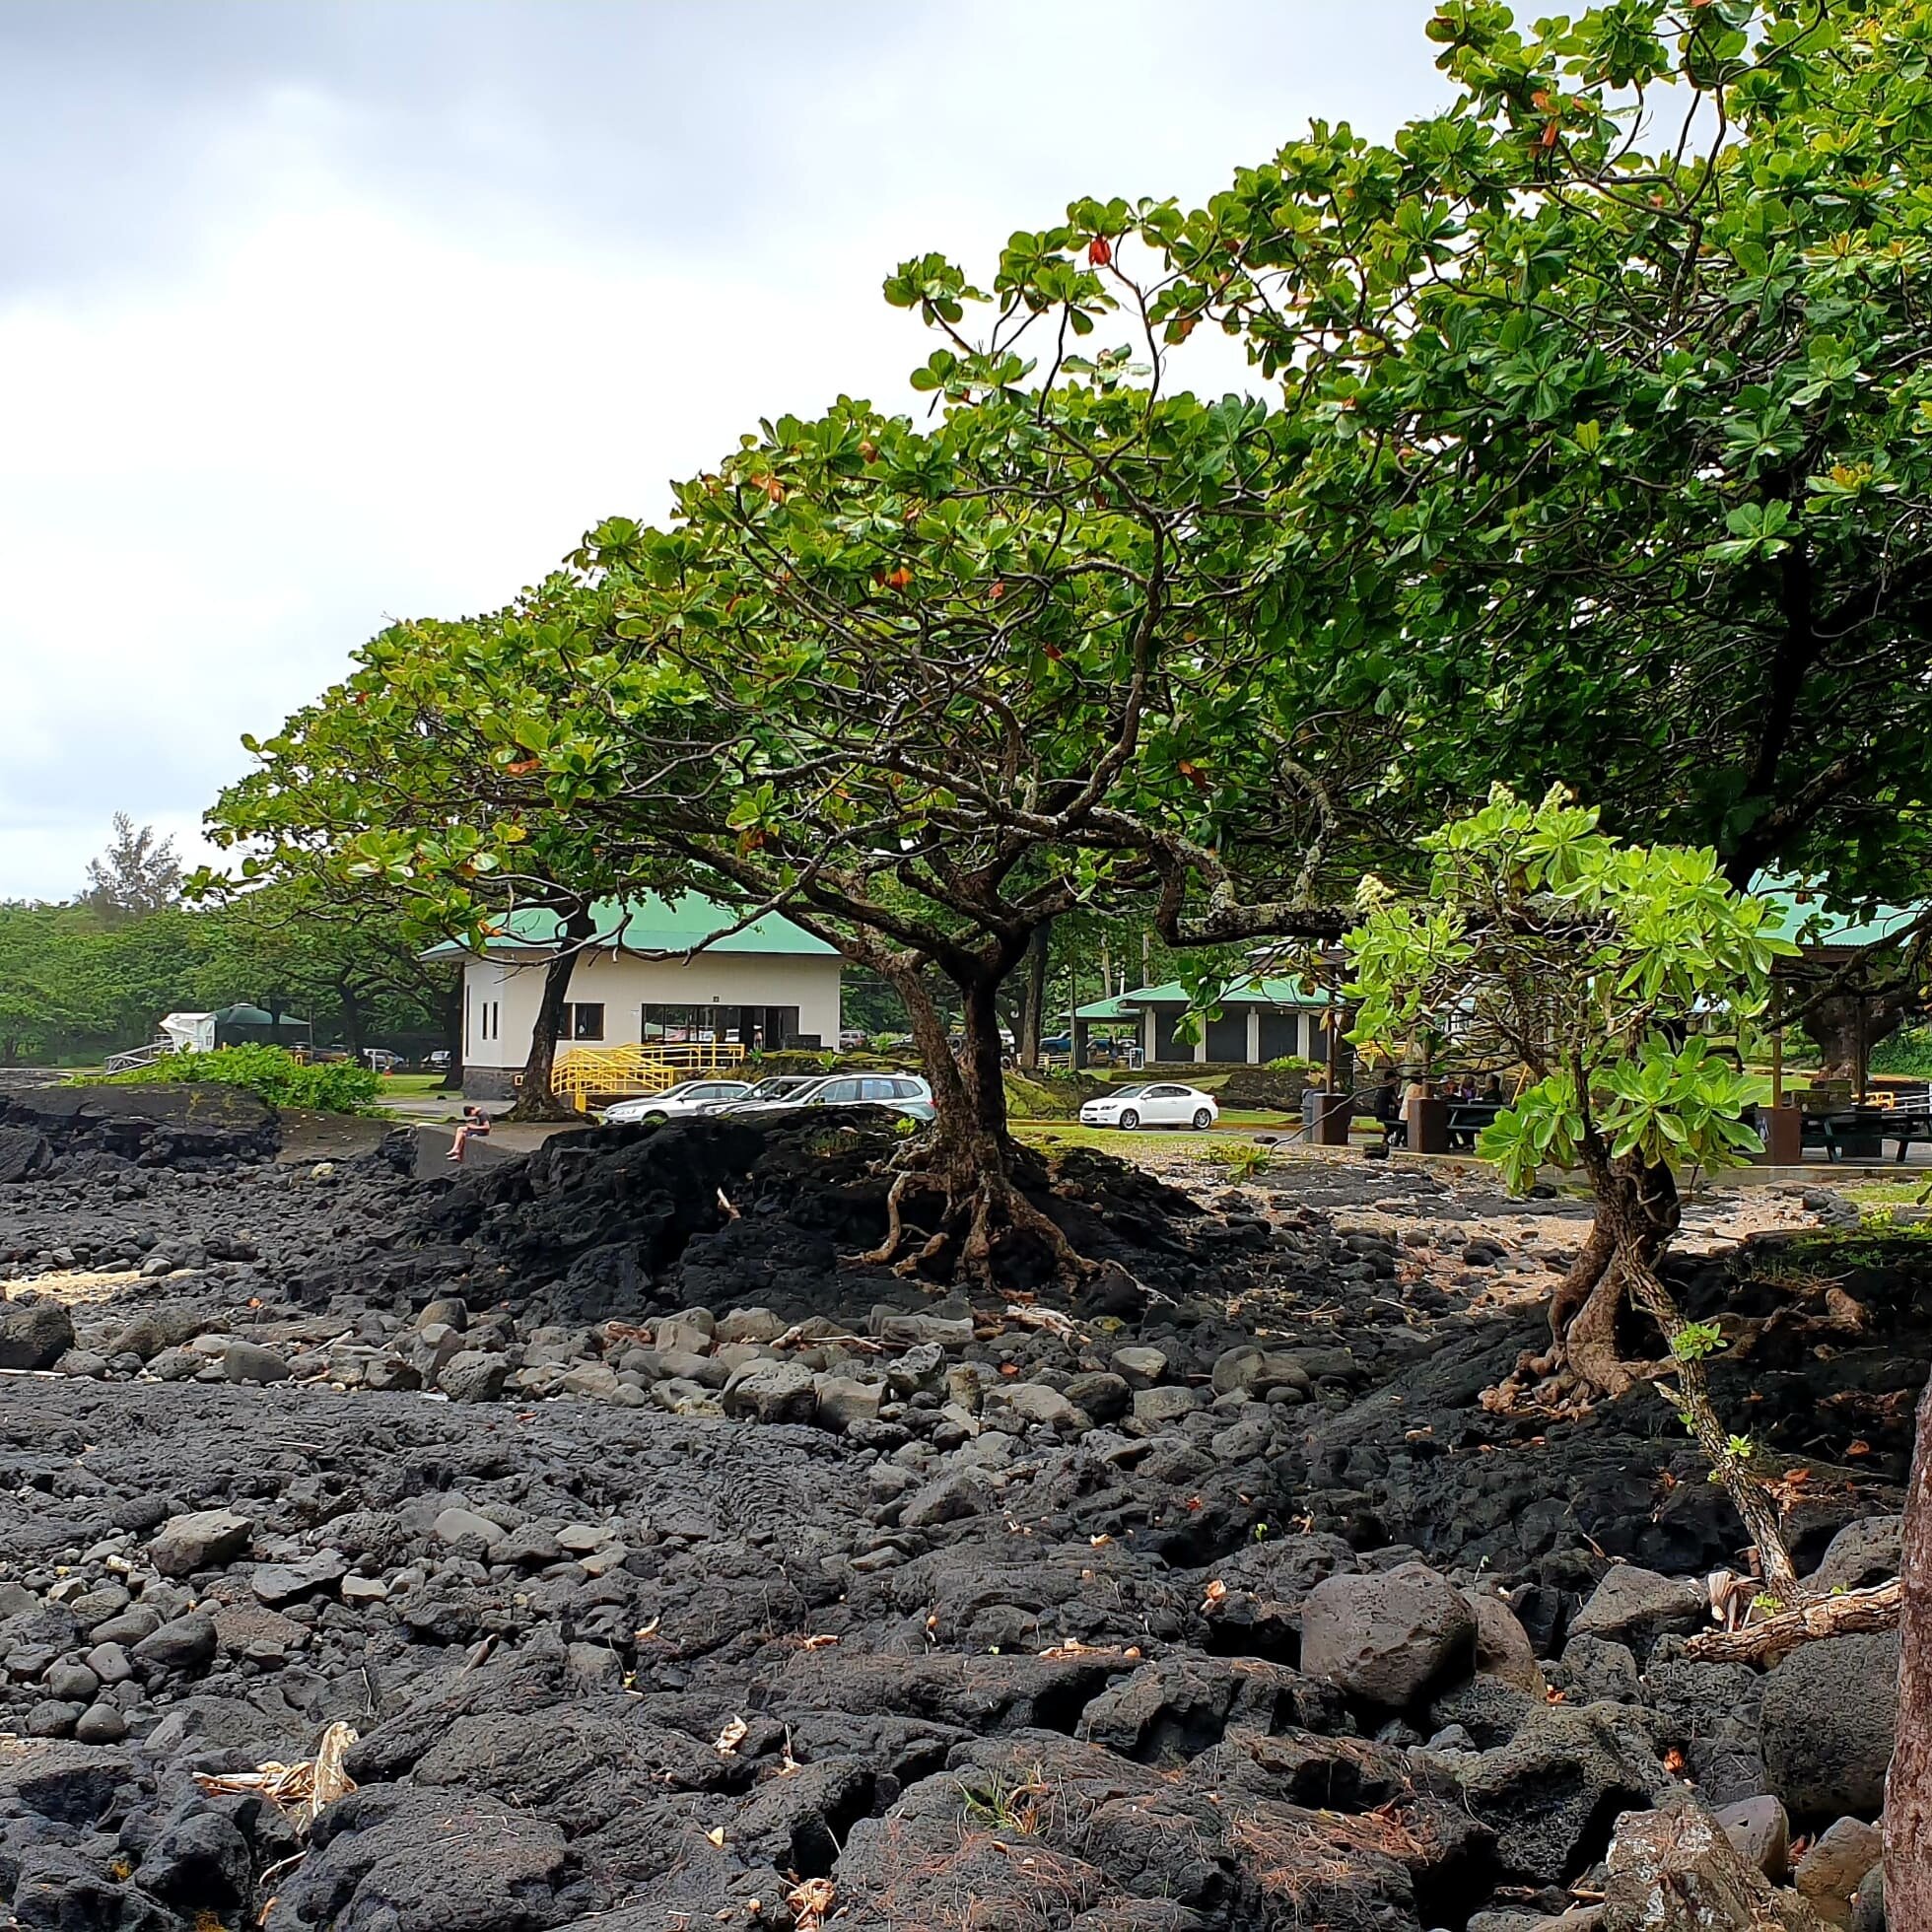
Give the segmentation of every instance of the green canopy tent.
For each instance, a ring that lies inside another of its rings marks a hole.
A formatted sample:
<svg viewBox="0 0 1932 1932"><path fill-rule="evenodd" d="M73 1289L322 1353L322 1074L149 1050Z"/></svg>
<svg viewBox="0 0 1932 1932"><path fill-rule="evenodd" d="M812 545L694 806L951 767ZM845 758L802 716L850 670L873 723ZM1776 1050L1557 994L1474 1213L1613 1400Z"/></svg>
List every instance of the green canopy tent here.
<svg viewBox="0 0 1932 1932"><path fill-rule="evenodd" d="M307 1048L311 1041L311 1027L310 1022L284 1010L272 1010L242 1001L216 1010L208 1016L212 1023L214 1047L225 1047L248 1044L266 1044Z"/></svg>

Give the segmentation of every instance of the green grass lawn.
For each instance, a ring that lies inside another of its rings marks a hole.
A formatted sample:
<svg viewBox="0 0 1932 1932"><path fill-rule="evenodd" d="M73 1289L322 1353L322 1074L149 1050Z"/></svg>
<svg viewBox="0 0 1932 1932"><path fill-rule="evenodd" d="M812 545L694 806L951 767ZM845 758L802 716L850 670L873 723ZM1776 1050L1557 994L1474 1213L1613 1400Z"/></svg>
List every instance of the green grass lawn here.
<svg viewBox="0 0 1932 1932"><path fill-rule="evenodd" d="M1839 1191L1868 1212L1915 1206L1924 1201L1932 1187L1932 1175L1921 1169L1898 1179L1865 1180L1845 1185Z"/></svg>
<svg viewBox="0 0 1932 1932"><path fill-rule="evenodd" d="M447 1076L441 1073L429 1072L387 1074L383 1079L381 1096L398 1096L407 1095L420 1096L438 1093L443 1088ZM457 1097L451 1094L452 1102Z"/></svg>
<svg viewBox="0 0 1932 1932"><path fill-rule="evenodd" d="M1097 1148L1129 1159L1144 1154L1169 1153L1196 1154L1210 1146L1228 1144L1227 1137L1188 1129L1124 1131L1091 1128L1066 1122L1014 1122L1012 1131L1017 1138L1046 1149L1076 1147Z"/></svg>

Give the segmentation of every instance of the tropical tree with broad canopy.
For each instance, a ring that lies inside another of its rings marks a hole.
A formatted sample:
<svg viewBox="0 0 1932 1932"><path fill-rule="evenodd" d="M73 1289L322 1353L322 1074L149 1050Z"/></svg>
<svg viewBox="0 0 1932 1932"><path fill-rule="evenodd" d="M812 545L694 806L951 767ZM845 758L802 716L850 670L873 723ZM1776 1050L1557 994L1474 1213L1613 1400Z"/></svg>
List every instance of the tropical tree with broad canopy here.
<svg viewBox="0 0 1932 1932"><path fill-rule="evenodd" d="M1331 729L1278 711L1271 695L1265 590L1277 545L1278 419L1254 401L1160 394L1155 364L1067 350L1119 296L1102 284L1103 238L1066 233L1016 241L997 285L991 347L942 351L927 368L941 410L926 428L846 399L817 421L783 417L677 493L677 518L663 530L614 518L591 531L565 571L487 620L393 627L364 650L350 678L264 748L265 765L217 814L233 837L293 825L312 842L314 774L331 773L325 843L338 863L408 891L445 923L478 925L528 887L531 850L545 844L544 879L573 877L572 860L608 884L696 885L743 921L777 909L895 988L936 1097L936 1127L902 1159L885 1255L919 1230L918 1261L986 1276L999 1264L1084 1266L1015 1178L1018 1153L1007 1132L997 996L1051 921L1083 908L1137 906L1170 945L1221 945L1282 932L1333 939L1345 921L1329 904L1350 789L1380 755L1371 729ZM943 263L911 263L890 291L949 326L975 293ZM1012 344L1039 323L1058 333L1052 365L1036 370ZM1043 250L1069 263L1051 303L1039 291ZM954 993L964 1046L954 1054L935 990Z"/></svg>
<svg viewBox="0 0 1932 1932"><path fill-rule="evenodd" d="M1276 592L1292 645L1274 659L1285 711L1390 720L1399 748L1372 801L1392 825L1429 826L1495 778L1533 794L1560 780L1598 802L1620 836L1712 847L1736 887L1769 868L1822 881L1837 906L1914 902L1932 885L1932 8L1922 0L1621 0L1526 25L1497 0L1444 0L1426 26L1461 98L1382 144L1321 122L1195 211L1138 202L1126 230L1162 261L1152 311L1170 340L1215 327L1234 335L1287 412ZM1852 1005L1815 1005L1812 1029L1829 1044L1850 1036ZM1870 1038L1898 1021L1881 979L1866 994Z"/></svg>
<svg viewBox="0 0 1932 1932"><path fill-rule="evenodd" d="M330 930L323 943L341 951L353 929L371 920L423 948L449 936L481 944L511 909L537 909L553 923L542 968L543 988L512 1117L538 1122L572 1117L552 1087L556 1053L575 961L595 931L593 902L632 877L609 868L594 837L569 815L530 806L508 818L489 808L496 743L476 731L466 701L472 658L490 637L514 653L537 617L515 611L490 622L392 625L360 653L363 669L292 717L268 739L244 738L256 768L224 791L205 820L210 842L240 855L232 872L204 868L189 884L198 897L230 899L239 914L253 908L257 924L272 923L272 904L300 904L305 920Z"/></svg>

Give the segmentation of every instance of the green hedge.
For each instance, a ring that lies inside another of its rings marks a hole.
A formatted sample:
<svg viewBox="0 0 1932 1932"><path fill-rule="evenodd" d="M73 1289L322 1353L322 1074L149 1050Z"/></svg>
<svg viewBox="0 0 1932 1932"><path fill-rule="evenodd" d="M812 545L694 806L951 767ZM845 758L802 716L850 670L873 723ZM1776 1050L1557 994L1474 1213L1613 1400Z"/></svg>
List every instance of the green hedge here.
<svg viewBox="0 0 1932 1932"><path fill-rule="evenodd" d="M369 1068L350 1062L303 1064L283 1048L265 1045L243 1045L200 1053L176 1053L93 1083L134 1086L212 1082L246 1087L272 1106L350 1114L366 1112L382 1089L381 1076Z"/></svg>

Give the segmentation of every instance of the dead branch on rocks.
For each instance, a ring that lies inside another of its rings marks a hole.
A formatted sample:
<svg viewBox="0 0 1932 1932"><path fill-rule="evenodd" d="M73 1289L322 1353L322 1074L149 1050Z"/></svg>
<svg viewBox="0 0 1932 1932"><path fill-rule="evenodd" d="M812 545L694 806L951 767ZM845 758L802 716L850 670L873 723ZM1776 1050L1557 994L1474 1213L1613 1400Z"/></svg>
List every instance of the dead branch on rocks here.
<svg viewBox="0 0 1932 1932"><path fill-rule="evenodd" d="M1845 1634L1886 1629L1898 1623L1902 1601L1902 1583L1897 1578L1882 1584L1801 1602L1773 1612L1735 1630L1713 1630L1695 1636L1687 1643L1684 1655L1697 1661L1746 1661L1771 1665L1804 1642Z"/></svg>
<svg viewBox="0 0 1932 1932"><path fill-rule="evenodd" d="M252 1771L230 1773L193 1772L195 1782L207 1793L258 1792L292 1817L300 1828L307 1831L326 1806L357 1788L343 1767L347 1753L359 1736L348 1724L337 1721L324 1729L314 1757L289 1764L268 1760Z"/></svg>

